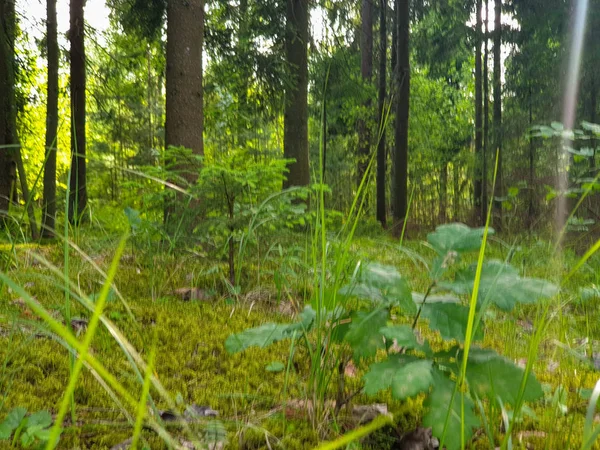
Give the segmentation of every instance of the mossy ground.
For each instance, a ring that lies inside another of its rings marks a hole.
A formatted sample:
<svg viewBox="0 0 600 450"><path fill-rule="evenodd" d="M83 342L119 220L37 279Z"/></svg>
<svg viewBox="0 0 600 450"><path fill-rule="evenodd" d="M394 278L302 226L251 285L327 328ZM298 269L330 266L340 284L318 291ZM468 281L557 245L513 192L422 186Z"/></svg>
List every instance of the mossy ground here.
<svg viewBox="0 0 600 450"><path fill-rule="evenodd" d="M312 448L321 438L306 420L285 418L274 409L284 401L284 384L287 399L303 398L305 374L301 363L299 373L291 372L286 385L284 372L267 372L264 367L272 361L288 361L289 342L229 355L223 345L229 335L269 321L287 321L273 301L295 297L300 303L311 282L311 273L304 273L295 253L285 251L276 258L249 258L242 272L247 289L239 295L226 293L220 276L227 272L222 262L210 260L196 252L154 253L132 245L123 256L115 283L132 309L136 320L132 320L118 298L112 298L105 311L142 355L147 358L156 331L156 374L173 397L179 396L185 404L208 405L218 411L228 430L229 448L268 448L279 443L279 448L292 449ZM600 281L598 256L567 284L564 294L550 306L549 323L534 366L534 374L550 388L547 400L532 406L538 419L527 418L514 430L514 447L547 448L579 448L587 403L578 392L583 388L593 388L599 372L580 362L556 345L557 341L574 347L579 339L588 338L587 353L600 351L596 346L600 330L599 300L579 303L576 288ZM33 322L42 325L5 285L0 292L0 310L2 321L0 386L2 415L18 404L33 412L44 408L55 412L69 378L69 354L57 340L31 333ZM109 396L89 371L84 371L75 391L77 425L65 428L59 448L108 448L130 437L132 429ZM9 275L58 318L66 307L62 281L32 257L39 253L62 270L64 257L61 244L16 246L6 245L0 250ZM409 242L402 252L390 239L356 239L352 249L354 260L367 259L397 265L410 281L413 290L424 291L427 282L425 262L430 259L430 251L417 240ZM485 343L515 362L527 357L534 322L540 307L522 307L508 314L498 312L487 318ZM550 244L524 240L512 258L512 263L528 276L545 277L557 283L577 258L568 252L560 258L553 258ZM141 394L140 384L118 345L107 331L101 328L92 343L93 354L120 380L136 399ZM375 398L355 397L358 403L387 402L401 429L408 431L418 424L422 415L421 398L401 404L392 401L388 392ZM82 248L99 267L107 271L118 239L84 232L77 239ZM74 251L70 251L70 279L89 296L99 292L103 277ZM170 294L174 289L194 284L217 293L211 301L184 301ZM510 250L498 241L490 244L489 257L505 259ZM362 443L367 448L385 448L386 436L381 431ZM566 413L550 397L560 387L564 388ZM72 299L72 316L89 317L88 313ZM164 445L150 432L143 433L153 449ZM475 448L489 448L489 443L481 433L474 443ZM282 240L284 246L306 238L298 236ZM498 416L493 427L498 438L502 435ZM332 423L329 438L342 431ZM359 367L357 376L349 385L359 383L363 368Z"/></svg>

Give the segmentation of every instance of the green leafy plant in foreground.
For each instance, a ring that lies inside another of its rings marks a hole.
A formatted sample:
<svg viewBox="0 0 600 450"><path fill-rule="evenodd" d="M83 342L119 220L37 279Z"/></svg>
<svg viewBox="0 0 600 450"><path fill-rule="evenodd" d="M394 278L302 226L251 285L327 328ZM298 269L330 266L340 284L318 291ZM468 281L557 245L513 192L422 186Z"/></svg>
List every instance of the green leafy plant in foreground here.
<svg viewBox="0 0 600 450"><path fill-rule="evenodd" d="M394 399L403 400L425 393L423 422L451 450L461 447L461 425L465 425L463 439L468 440L480 422L475 410L475 404L486 398L493 402L501 401L514 407L543 397L542 387L534 377L493 350L474 346L470 346L465 375L467 392L461 392L456 380L460 379L469 314L467 303L475 284L476 266L459 265L462 255L481 249L483 229L472 229L461 223L439 226L427 239L436 255L429 269L429 285L425 293L412 292L407 281L394 267L375 263L360 264L351 281L340 289L333 304L322 302L330 307L319 313L328 320L316 320L317 312L307 305L296 323L286 324L270 323L229 336L225 344L228 352L234 353L252 346L265 347L277 341L298 335L311 352L311 331L318 324L328 329L324 334L332 345L327 350L343 355L344 349L350 349L351 358L338 357L335 361L353 361L357 365L368 366L360 391L369 396L390 388ZM545 280L520 277L517 270L505 262L490 260L482 265L473 337L472 341L481 341L484 335L482 319L487 308L494 306L503 311L509 311L517 304L531 304L556 295L559 287ZM416 332L416 325L425 326L424 318L430 331L437 332L446 343L443 350L436 350ZM347 402L352 396L343 396L338 392L336 402ZM322 364L322 360L311 358L311 364ZM521 383L525 381L525 389L521 391Z"/></svg>
<svg viewBox="0 0 600 450"><path fill-rule="evenodd" d="M50 435L50 427L52 424L52 417L49 412L44 410L27 415L27 410L22 407L14 407L8 414L2 423L0 423L0 440L4 441L11 440L12 435L12 444L13 448L19 441L23 448L30 448L37 444L37 448L42 448L49 439Z"/></svg>

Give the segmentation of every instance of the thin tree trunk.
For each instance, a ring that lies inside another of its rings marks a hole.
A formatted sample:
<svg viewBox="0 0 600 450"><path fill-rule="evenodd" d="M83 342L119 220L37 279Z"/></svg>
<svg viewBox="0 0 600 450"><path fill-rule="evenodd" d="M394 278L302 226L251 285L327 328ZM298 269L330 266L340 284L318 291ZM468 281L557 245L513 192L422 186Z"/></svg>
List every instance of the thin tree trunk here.
<svg viewBox="0 0 600 450"><path fill-rule="evenodd" d="M16 152L16 161L22 194L25 204L30 226L32 239L36 241L39 237L37 222L35 217L33 201L31 201L25 170L22 157L20 144Z"/></svg>
<svg viewBox="0 0 600 450"><path fill-rule="evenodd" d="M480 225L484 216L481 214L482 200L482 137L482 65L481 42L482 14L482 0L477 0L476 4L475 53L475 149L474 182L474 202L476 221Z"/></svg>
<svg viewBox="0 0 600 450"><path fill-rule="evenodd" d="M486 12L485 18L484 41L483 85L483 140L482 163L482 209L481 216L483 221L486 221L489 200L488 199L488 165L489 143L489 68L488 64L489 60L488 38L489 26L489 0L485 0Z"/></svg>
<svg viewBox="0 0 600 450"><path fill-rule="evenodd" d="M443 162L440 168L440 180L439 215L439 222L443 224L447 221L447 213L448 191L447 187L448 181L448 162Z"/></svg>
<svg viewBox="0 0 600 450"><path fill-rule="evenodd" d="M493 107L494 137L494 144L495 152L498 157L498 167L494 195L496 198L494 202L497 220L494 224L497 230L501 230L503 220L502 203L501 199L503 195L502 160L502 146L503 134L502 130L501 81L501 44L502 40L501 27L501 20L502 0L495 0L494 56L493 81L493 91L494 103Z"/></svg>
<svg viewBox="0 0 600 450"><path fill-rule="evenodd" d="M531 228L535 221L535 183L534 185L535 167L534 163L535 157L535 145L534 138L530 136L529 141L529 194L528 217L529 228L530 226ZM533 127L532 95L532 91L531 82L529 82L528 98L529 102L528 106L529 108L529 128Z"/></svg>
<svg viewBox="0 0 600 450"><path fill-rule="evenodd" d="M59 51L57 39L57 29L56 0L47 0L47 39L48 73L46 118L46 137L45 141L46 155L46 163L44 168L43 189L43 209L42 236L51 238L54 234L56 211L56 161L57 149L59 80L58 76L59 60Z"/></svg>
<svg viewBox="0 0 600 450"><path fill-rule="evenodd" d="M309 13L308 8L308 0L287 0L286 17L286 56L290 71L295 75L295 79L286 92L284 118L284 157L296 161L288 165L289 173L283 187L308 185L310 181L308 139L308 70L307 53Z"/></svg>
<svg viewBox="0 0 600 450"><path fill-rule="evenodd" d="M373 50L373 7L372 0L362 0L361 19L362 20L360 44L361 48L361 77L365 86L370 84L372 76ZM364 115L359 119L358 124L359 143L358 150L358 173L357 185L360 185L366 171L368 165L370 145L370 130L368 120L371 110L371 100L368 96L363 104L364 110Z"/></svg>
<svg viewBox="0 0 600 450"><path fill-rule="evenodd" d="M242 62L240 66L240 82L238 98L237 139L238 147L245 148L247 143L248 123L247 119L248 111L248 84L250 76L246 69L246 64ZM238 42L238 58L243 61L248 53L248 28L247 24L248 16L248 0L240 0L238 10L239 23Z"/></svg>
<svg viewBox="0 0 600 450"><path fill-rule="evenodd" d="M453 162L453 204L454 202L453 209L453 221L459 221L460 203L459 180L459 167L455 159Z"/></svg>
<svg viewBox="0 0 600 450"><path fill-rule="evenodd" d="M13 54L10 43L13 39L9 36L14 30L12 23L14 19L14 3L10 0L0 0L0 218L4 220L8 212L16 179L15 172L14 150L11 133L11 116L14 102L13 69Z"/></svg>
<svg viewBox="0 0 600 450"><path fill-rule="evenodd" d="M407 212L408 144L408 132L410 81L409 46L409 0L396 0L397 50L396 89L396 116L395 139L395 158L394 162L395 170L393 210L395 233L399 235Z"/></svg>
<svg viewBox="0 0 600 450"><path fill-rule="evenodd" d="M70 27L69 36L71 45L70 52L71 67L70 71L71 79L70 84L72 125L71 142L71 151L72 155L69 200L69 221L76 224L82 219L87 203L86 170L86 99L85 95L86 79L84 36L84 0L71 0L70 9Z"/></svg>
<svg viewBox="0 0 600 450"><path fill-rule="evenodd" d="M377 219L385 229L386 225L386 167L385 110L386 87L387 49L387 37L386 22L387 0L380 0L380 37L379 42L380 46L379 59L378 113L378 125L380 130L377 151L377 173L376 184L377 198L376 211Z"/></svg>

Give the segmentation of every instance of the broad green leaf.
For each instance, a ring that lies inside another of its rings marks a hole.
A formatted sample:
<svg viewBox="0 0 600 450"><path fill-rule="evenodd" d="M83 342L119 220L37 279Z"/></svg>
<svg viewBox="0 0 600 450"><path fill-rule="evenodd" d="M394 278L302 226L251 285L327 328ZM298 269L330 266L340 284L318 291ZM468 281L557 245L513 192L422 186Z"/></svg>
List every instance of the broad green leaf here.
<svg viewBox="0 0 600 450"><path fill-rule="evenodd" d="M485 263L482 268L481 279L479 290L479 303L487 299L503 310L510 310L518 303L530 304L534 303L540 299L552 297L558 293L558 286L545 280L532 278L524 278L520 277L517 270L508 264L493 260ZM440 287L448 289L457 294L469 295L473 289L475 276L476 266L472 265L468 268L458 272L453 282L440 283Z"/></svg>
<svg viewBox="0 0 600 450"><path fill-rule="evenodd" d="M432 382L432 361L420 359L404 355L391 355L386 361L372 364L363 378L365 383L364 392L368 395L373 395L381 391L391 387L394 398L402 400L412 397L420 393L428 390Z"/></svg>
<svg viewBox="0 0 600 450"><path fill-rule="evenodd" d="M137 230L141 227L142 221L140 216L139 211L136 210L129 207L124 208L124 212L128 219L130 225L133 231Z"/></svg>
<svg viewBox="0 0 600 450"><path fill-rule="evenodd" d="M418 348L421 346L418 342L414 333L414 331L410 326L406 325L395 325L391 326L387 326L380 329L380 333L389 341L395 340L398 345L407 349L413 349Z"/></svg>
<svg viewBox="0 0 600 450"><path fill-rule="evenodd" d="M32 414L28 417L27 426L29 428L35 426L40 426L43 428L50 426L52 423L52 415L47 411L43 410Z"/></svg>
<svg viewBox="0 0 600 450"><path fill-rule="evenodd" d="M265 368L266 371L273 372L280 372L284 370L285 369L285 365L281 362L277 361L272 361L274 362L269 363Z"/></svg>
<svg viewBox="0 0 600 450"><path fill-rule="evenodd" d="M467 328L469 308L460 304L446 303L431 303L433 304L424 303L421 316L429 320L429 328L435 330L439 331L443 339L450 340L455 340L459 342L464 341ZM483 332L479 327L473 338L479 340L483 338Z"/></svg>
<svg viewBox="0 0 600 450"><path fill-rule="evenodd" d="M289 324L282 324L268 323L258 327L246 330L240 333L230 335L226 340L225 345L226 350L231 354L242 351L252 346L257 346L261 348L267 347L275 342L288 338L295 331L306 331L310 329L316 315L315 311L308 305L300 315L300 322Z"/></svg>
<svg viewBox="0 0 600 450"><path fill-rule="evenodd" d="M478 250L481 245L484 228L477 228L473 229L461 223L454 223L438 226L435 232L427 234L427 240L439 255L445 255L451 251L459 253ZM493 233L493 229L489 228L488 234Z"/></svg>
<svg viewBox="0 0 600 450"><path fill-rule="evenodd" d="M22 421L25 417L27 413L26 409L22 407L14 407L8 414L4 420L0 425L0 440L5 440L9 439L14 430L20 425Z"/></svg>
<svg viewBox="0 0 600 450"><path fill-rule="evenodd" d="M376 263L363 264L358 274L356 284L342 288L342 294L349 295L371 301L378 304L395 305L399 306L403 311L409 314L414 314L416 310L407 281L403 278L395 267Z"/></svg>
<svg viewBox="0 0 600 450"><path fill-rule="evenodd" d="M345 339L351 346L353 350L353 356L355 360L374 356L378 350L384 348L383 337L379 330L386 325L388 314L386 310L382 309L377 309L369 312L361 311L354 313Z"/></svg>
<svg viewBox="0 0 600 450"><path fill-rule="evenodd" d="M504 401L514 406L516 402L524 372L524 370L491 350L472 348L469 354L466 377L470 388L480 397L494 398L499 397ZM523 397L523 401L536 401L544 395L541 385L531 372L528 377Z"/></svg>
<svg viewBox="0 0 600 450"><path fill-rule="evenodd" d="M288 337L289 324L282 324L268 323L258 327L246 330L240 333L230 335L226 340L225 345L226 350L231 354L242 351L252 346L256 346L263 348Z"/></svg>
<svg viewBox="0 0 600 450"><path fill-rule="evenodd" d="M429 395L424 402L424 406L427 411L423 418L423 426L432 428L432 434L436 437L441 440L443 434L447 416L448 418L448 423L444 440L444 444L447 450L458 450L461 446L461 394L460 390L456 390L455 395L455 382L451 380L437 368L432 369L433 387ZM467 443L472 436L474 428L479 427L479 421L473 410L474 406L473 401L465 393L464 406L465 415L464 419L465 439Z"/></svg>
<svg viewBox="0 0 600 450"><path fill-rule="evenodd" d="M460 303L460 299L454 295L448 294L431 294L426 298L426 303ZM413 292L412 295L413 300L418 306L423 302L425 295L421 293Z"/></svg>

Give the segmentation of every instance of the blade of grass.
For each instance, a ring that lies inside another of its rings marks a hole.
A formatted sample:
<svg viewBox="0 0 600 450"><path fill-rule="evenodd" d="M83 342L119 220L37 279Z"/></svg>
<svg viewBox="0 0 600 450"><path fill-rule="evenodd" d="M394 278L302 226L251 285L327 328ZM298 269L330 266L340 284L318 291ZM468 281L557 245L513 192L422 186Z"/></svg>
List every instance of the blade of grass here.
<svg viewBox="0 0 600 450"><path fill-rule="evenodd" d="M137 449L141 433L143 423L147 409L147 400L151 384L151 377L154 366L156 351L157 339L158 335L155 327L152 348L149 357L146 368L142 391L138 405L134 430L131 448L133 450Z"/></svg>
<svg viewBox="0 0 600 450"><path fill-rule="evenodd" d="M368 424L355 429L333 441L325 443L315 448L315 450L334 450L348 445L351 443L356 441L393 422L392 418L387 415L380 415Z"/></svg>
<svg viewBox="0 0 600 450"><path fill-rule="evenodd" d="M49 439L46 448L50 450L54 448L58 441L64 417L71 403L76 385L83 366L84 359L88 352L100 320L106 300L109 294L112 282L116 274L119 262L125 248L128 233L126 233L121 240L117 248L108 272L106 281L103 286L98 299L96 303L94 313L89 322L87 330L84 337L80 354L70 375L69 381L56 417L55 422L51 430Z"/></svg>

